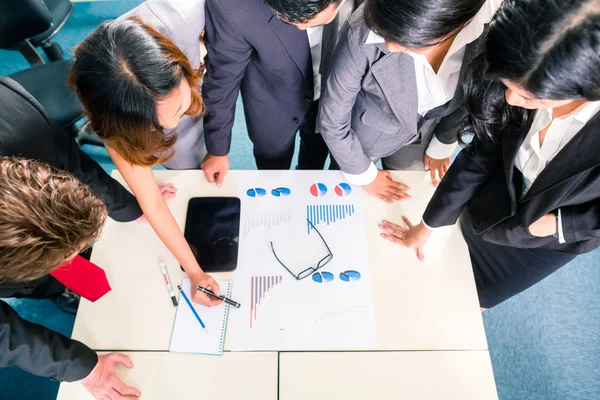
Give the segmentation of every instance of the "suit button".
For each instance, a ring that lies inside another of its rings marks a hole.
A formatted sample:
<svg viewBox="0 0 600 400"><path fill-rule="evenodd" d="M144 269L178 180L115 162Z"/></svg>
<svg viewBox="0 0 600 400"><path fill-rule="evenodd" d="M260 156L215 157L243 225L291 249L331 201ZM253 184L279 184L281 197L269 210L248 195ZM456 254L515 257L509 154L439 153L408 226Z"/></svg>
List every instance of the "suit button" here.
<svg viewBox="0 0 600 400"><path fill-rule="evenodd" d="M314 99L309 96L306 96L305 99L306 101L312 103L313 100Z"/></svg>
<svg viewBox="0 0 600 400"><path fill-rule="evenodd" d="M298 120L300 119L294 118L293 117L293 121L295 124L299 124L300 121Z"/></svg>

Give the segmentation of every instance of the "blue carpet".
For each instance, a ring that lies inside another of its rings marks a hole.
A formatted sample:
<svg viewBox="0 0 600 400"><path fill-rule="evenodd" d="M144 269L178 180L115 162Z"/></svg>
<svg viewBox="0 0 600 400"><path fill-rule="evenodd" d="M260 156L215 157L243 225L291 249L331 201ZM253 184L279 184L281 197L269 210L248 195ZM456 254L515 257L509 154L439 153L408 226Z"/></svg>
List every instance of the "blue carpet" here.
<svg viewBox="0 0 600 400"><path fill-rule="evenodd" d="M600 297L598 293L600 286L599 251L580 257L536 286L491 310L486 311L483 315L500 400L600 400ZM137 5L140 0L91 3L76 3L74 13L56 39L67 52L84 38L101 20L114 18ZM35 377L17 368L0 369L0 400L55 400L58 385L44 378ZM69 335L73 325L73 318L57 309L50 301L13 300L13 305L23 317ZM236 117L231 154L231 169L255 169L251 143L247 136L243 112L238 112ZM0 74L7 75L28 67L26 61L16 52L0 51ZM114 167L105 151L94 146L86 146L85 150L110 172ZM238 111L242 104L238 100Z"/></svg>

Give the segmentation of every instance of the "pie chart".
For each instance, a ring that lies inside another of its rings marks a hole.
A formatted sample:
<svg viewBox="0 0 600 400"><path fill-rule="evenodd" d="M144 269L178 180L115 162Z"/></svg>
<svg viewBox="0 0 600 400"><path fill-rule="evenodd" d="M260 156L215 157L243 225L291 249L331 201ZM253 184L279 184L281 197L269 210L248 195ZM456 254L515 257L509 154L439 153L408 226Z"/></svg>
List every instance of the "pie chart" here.
<svg viewBox="0 0 600 400"><path fill-rule="evenodd" d="M314 282L321 283L327 283L333 281L334 277L333 273L322 271L324 272L317 272L312 275L312 278Z"/></svg>
<svg viewBox="0 0 600 400"><path fill-rule="evenodd" d="M254 188L247 190L247 192L246 192L249 197L261 197L266 195L266 190L262 188Z"/></svg>
<svg viewBox="0 0 600 400"><path fill-rule="evenodd" d="M340 278L342 281L349 282L360 280L361 276L360 272L353 270L348 270L341 273L340 274Z"/></svg>
<svg viewBox="0 0 600 400"><path fill-rule="evenodd" d="M316 183L310 186L310 192L313 196L317 197L321 197L326 195L327 193L327 187L325 184L321 183Z"/></svg>
<svg viewBox="0 0 600 400"><path fill-rule="evenodd" d="M350 185L347 183L343 182L336 185L336 186L334 190L337 195L341 197L345 197L349 195L350 195L352 190Z"/></svg>
<svg viewBox="0 0 600 400"><path fill-rule="evenodd" d="M289 188L283 187L280 187L273 189L271 192L272 195L276 197L283 197L288 196L291 194L291 190Z"/></svg>

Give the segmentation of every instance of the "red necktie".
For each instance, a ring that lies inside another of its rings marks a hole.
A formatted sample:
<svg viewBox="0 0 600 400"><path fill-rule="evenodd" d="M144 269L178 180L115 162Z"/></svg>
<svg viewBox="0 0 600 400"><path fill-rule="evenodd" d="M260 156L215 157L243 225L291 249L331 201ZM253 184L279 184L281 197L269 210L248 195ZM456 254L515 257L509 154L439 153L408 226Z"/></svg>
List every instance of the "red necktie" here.
<svg viewBox="0 0 600 400"><path fill-rule="evenodd" d="M104 270L82 257L78 255L68 263L64 264L50 273L51 277L52 276L72 291L93 302L99 299L111 290L111 289Z"/></svg>

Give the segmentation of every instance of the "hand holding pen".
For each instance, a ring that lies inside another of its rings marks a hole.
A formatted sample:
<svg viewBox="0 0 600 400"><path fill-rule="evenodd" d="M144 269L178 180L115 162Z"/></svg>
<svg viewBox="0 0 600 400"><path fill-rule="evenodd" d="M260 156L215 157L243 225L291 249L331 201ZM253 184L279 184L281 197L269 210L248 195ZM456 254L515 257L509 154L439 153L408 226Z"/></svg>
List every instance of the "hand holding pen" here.
<svg viewBox="0 0 600 400"><path fill-rule="evenodd" d="M210 289L202 287L203 286L197 286L197 290L201 292L206 294L212 298L221 300L227 304L232 306L236 308L240 308L241 304L225 296L221 295L217 295L210 290Z"/></svg>

